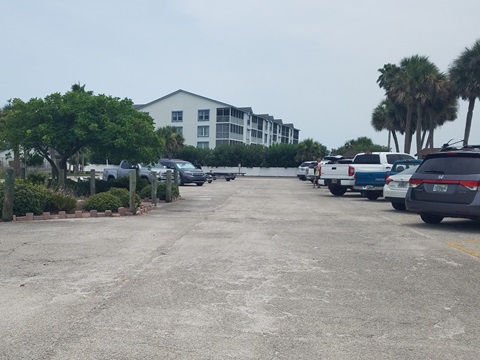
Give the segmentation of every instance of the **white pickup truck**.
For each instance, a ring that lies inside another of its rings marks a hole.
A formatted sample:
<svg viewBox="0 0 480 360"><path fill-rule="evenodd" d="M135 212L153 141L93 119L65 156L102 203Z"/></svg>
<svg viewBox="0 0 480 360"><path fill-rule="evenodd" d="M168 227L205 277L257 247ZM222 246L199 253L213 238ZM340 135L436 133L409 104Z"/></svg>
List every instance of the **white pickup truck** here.
<svg viewBox="0 0 480 360"><path fill-rule="evenodd" d="M410 154L390 152L364 152L356 155L350 163L342 163L342 161L332 164L328 164L322 165L320 178L329 189L332 194L336 196L343 196L347 190L358 191L362 191L363 188L356 186L355 181L355 174L359 172L365 172L384 173L389 170L395 161L405 159L415 159Z"/></svg>
<svg viewBox="0 0 480 360"><path fill-rule="evenodd" d="M149 166L144 165L140 164L133 164L126 160L122 160L120 164L117 168L105 168L103 171L103 180L111 180L116 179L120 177L125 177L129 176L131 170L135 170L137 174L140 178L145 178L151 185L152 181L152 173L154 170L157 174L157 181L166 181L166 173L168 169L163 166L159 168L159 165Z"/></svg>

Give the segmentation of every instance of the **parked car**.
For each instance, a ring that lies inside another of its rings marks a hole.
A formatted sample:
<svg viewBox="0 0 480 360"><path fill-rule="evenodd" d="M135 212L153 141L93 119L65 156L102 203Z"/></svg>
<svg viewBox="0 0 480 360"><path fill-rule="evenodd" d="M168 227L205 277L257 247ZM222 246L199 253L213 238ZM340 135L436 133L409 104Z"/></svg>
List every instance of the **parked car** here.
<svg viewBox="0 0 480 360"><path fill-rule="evenodd" d="M359 191L363 193L370 199L375 199L382 195L383 187L385 183L386 172L391 170L392 165L395 161L403 159L414 159L411 155L403 153L385 152L367 152L357 154L351 163L346 163L341 160L333 164L325 164L321 169L321 178L334 196L343 196L347 190ZM362 174L357 176L357 172Z"/></svg>
<svg viewBox="0 0 480 360"><path fill-rule="evenodd" d="M130 162L126 160L122 160L120 164L117 168L106 168L103 170L102 179L105 180L111 180L116 179L122 177L127 177L133 169L135 170L138 177L146 179L151 185L153 177L153 171L156 171L158 181L166 181L166 169L160 164L151 165L141 164L135 164Z"/></svg>
<svg viewBox="0 0 480 360"><path fill-rule="evenodd" d="M393 208L397 210L406 210L405 199L409 185L409 180L412 175L416 170L419 164L411 165L407 168L400 172L387 176L386 183L383 190L383 194L386 201L391 202Z"/></svg>
<svg viewBox="0 0 480 360"><path fill-rule="evenodd" d="M425 223L434 224L440 223L445 217L464 218L475 220L480 220L480 145L466 146L460 149L448 149L427 155L422 163L411 177L409 181L410 185L406 197L406 209L418 213Z"/></svg>
<svg viewBox="0 0 480 360"><path fill-rule="evenodd" d="M310 164L311 165L315 166L317 163L317 161L305 161L300 164L297 169L297 177L299 180L306 181L307 179L307 177Z"/></svg>
<svg viewBox="0 0 480 360"><path fill-rule="evenodd" d="M205 172L201 169L196 168L193 164L187 161L179 159L160 159L158 163L159 165L163 166L167 169L171 169L173 171L176 169L178 172L178 179L179 185L183 185L189 183L194 183L198 186L202 186L207 180Z"/></svg>
<svg viewBox="0 0 480 360"><path fill-rule="evenodd" d="M405 170L412 166L416 169L417 168L419 164L421 164L423 160L421 159L404 159L402 160L398 160L394 162L390 171L387 171L387 177L393 175L394 175Z"/></svg>

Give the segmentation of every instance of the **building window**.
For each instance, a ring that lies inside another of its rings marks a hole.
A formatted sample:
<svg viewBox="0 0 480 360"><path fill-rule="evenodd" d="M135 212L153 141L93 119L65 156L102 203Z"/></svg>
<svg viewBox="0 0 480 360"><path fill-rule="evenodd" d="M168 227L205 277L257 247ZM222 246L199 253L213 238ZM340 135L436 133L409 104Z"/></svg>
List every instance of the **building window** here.
<svg viewBox="0 0 480 360"><path fill-rule="evenodd" d="M230 108L217 108L217 122L229 122L230 114Z"/></svg>
<svg viewBox="0 0 480 360"><path fill-rule="evenodd" d="M183 127L175 127L178 134L183 135Z"/></svg>
<svg viewBox="0 0 480 360"><path fill-rule="evenodd" d="M197 142L197 148L208 149L209 149L209 143L208 141L206 142Z"/></svg>
<svg viewBox="0 0 480 360"><path fill-rule="evenodd" d="M229 124L217 124L216 127L216 138L224 138L228 139L229 137Z"/></svg>
<svg viewBox="0 0 480 360"><path fill-rule="evenodd" d="M198 110L198 121L209 121L209 118L210 110L208 109L204 110Z"/></svg>
<svg viewBox="0 0 480 360"><path fill-rule="evenodd" d="M200 137L208 137L209 135L209 126L198 126L197 131L197 136Z"/></svg>
<svg viewBox="0 0 480 360"><path fill-rule="evenodd" d="M183 122L183 111L172 111L172 122Z"/></svg>

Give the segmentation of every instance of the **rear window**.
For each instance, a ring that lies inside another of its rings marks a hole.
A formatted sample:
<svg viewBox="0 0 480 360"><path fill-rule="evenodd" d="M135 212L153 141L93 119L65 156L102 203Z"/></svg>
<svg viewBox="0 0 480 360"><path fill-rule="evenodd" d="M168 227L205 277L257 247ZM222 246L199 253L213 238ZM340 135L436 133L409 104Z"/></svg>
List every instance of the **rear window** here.
<svg viewBox="0 0 480 360"><path fill-rule="evenodd" d="M380 156L377 154L365 154L361 155L357 155L354 160L353 163L358 164L380 164Z"/></svg>
<svg viewBox="0 0 480 360"><path fill-rule="evenodd" d="M417 170L417 173L425 173L459 175L463 175L480 174L480 157L475 156L465 156L465 154L455 155L429 157L421 164Z"/></svg>
<svg viewBox="0 0 480 360"><path fill-rule="evenodd" d="M394 162L400 160L413 159L415 158L411 156L406 154L387 154L387 161L389 164L393 164Z"/></svg>

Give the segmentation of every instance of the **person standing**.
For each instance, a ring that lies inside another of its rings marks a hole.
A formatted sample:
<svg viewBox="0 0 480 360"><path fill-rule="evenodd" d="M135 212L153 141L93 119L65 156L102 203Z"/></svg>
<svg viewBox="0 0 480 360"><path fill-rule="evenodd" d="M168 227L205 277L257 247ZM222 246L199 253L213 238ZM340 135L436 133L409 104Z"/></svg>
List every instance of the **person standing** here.
<svg viewBox="0 0 480 360"><path fill-rule="evenodd" d="M314 173L313 188L318 187L316 188L320 188L319 181L320 177L321 165L321 160L319 159L317 159L317 164L314 168Z"/></svg>

